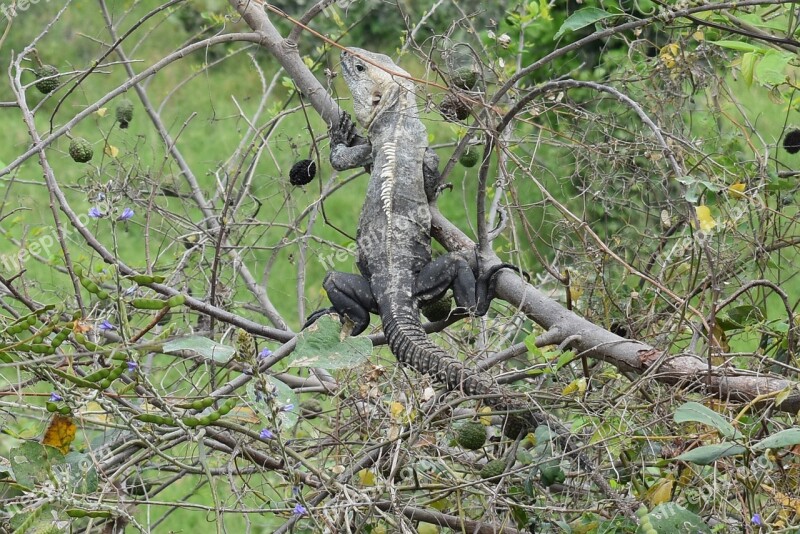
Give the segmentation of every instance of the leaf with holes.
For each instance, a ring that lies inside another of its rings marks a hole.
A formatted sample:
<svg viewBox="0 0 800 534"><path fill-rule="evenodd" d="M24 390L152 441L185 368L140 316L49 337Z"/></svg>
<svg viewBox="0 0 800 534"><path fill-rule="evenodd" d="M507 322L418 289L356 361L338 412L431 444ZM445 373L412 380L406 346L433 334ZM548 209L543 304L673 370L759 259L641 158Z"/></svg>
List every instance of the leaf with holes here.
<svg viewBox="0 0 800 534"><path fill-rule="evenodd" d="M339 321L330 316L323 316L313 324L298 334L298 340L292 355L285 360L290 367L316 367L326 369L347 369L355 367L367 360L372 350L372 345L369 339L360 337L348 337L340 339L341 327Z"/></svg>

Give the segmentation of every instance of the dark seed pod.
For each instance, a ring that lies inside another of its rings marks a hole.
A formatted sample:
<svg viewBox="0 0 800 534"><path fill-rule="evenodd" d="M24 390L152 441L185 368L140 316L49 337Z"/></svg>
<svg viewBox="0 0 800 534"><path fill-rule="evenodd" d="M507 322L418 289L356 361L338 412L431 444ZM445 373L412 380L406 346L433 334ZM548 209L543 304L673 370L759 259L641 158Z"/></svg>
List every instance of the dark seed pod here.
<svg viewBox="0 0 800 534"><path fill-rule="evenodd" d="M289 175L291 185L300 186L305 185L311 182L314 178L316 174L316 164L313 160L305 159L297 162L292 166Z"/></svg>
<svg viewBox="0 0 800 534"><path fill-rule="evenodd" d="M38 81L36 82L35 86L42 94L48 94L55 90L59 84L58 76L59 72L57 68L51 65L43 65L33 71Z"/></svg>
<svg viewBox="0 0 800 534"><path fill-rule="evenodd" d="M793 154L800 152L800 130L796 129L793 129L786 134L783 141L783 147L788 153Z"/></svg>
<svg viewBox="0 0 800 534"><path fill-rule="evenodd" d="M443 100L439 107L440 114L448 121L453 122L462 121L468 118L471 112L471 108L467 101L454 94L448 94Z"/></svg>

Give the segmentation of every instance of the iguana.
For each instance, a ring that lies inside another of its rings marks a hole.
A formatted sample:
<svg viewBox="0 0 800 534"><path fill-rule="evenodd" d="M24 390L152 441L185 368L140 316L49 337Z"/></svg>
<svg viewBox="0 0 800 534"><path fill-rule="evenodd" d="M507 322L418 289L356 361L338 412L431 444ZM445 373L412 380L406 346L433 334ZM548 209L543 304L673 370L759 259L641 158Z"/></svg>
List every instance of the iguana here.
<svg viewBox="0 0 800 534"><path fill-rule="evenodd" d="M463 390L466 394L485 396L486 403L498 410L521 412L506 418L504 433L514 438L524 429L544 424L554 430L563 447L576 454L579 462L602 491L613 500L628 517L634 517L632 505L621 500L592 464L570 441L570 433L555 419L515 401L485 373L471 369L436 345L427 337L419 317L421 304L435 301L452 288L458 309L477 315L486 314L493 292L493 277L500 269L516 267L500 263L481 273L477 260L475 272L462 254L450 253L433 260L431 253L431 216L428 203L436 193L439 180L437 155L428 147L426 130L418 115L412 78L387 56L351 47L341 53L342 75L352 95L356 120L367 131L369 144L357 143L353 121L345 113L331 130L331 164L337 171L364 166L370 170L370 178L357 232L357 266L361 275L329 271L323 283L333 307L311 314L304 328L324 313L337 312L343 321L352 321L352 335L357 335L367 329L371 312L380 316L390 350L400 362L434 378L450 391Z"/></svg>
<svg viewBox="0 0 800 534"><path fill-rule="evenodd" d="M488 375L468 368L462 361L446 352L427 337L420 320L420 306L437 300L452 288L458 311L478 315L486 314L492 296L494 275L502 268L516 268L507 264L496 265L482 273L473 271L468 261L460 253L449 253L432 261L429 201L436 192L439 179L438 157L428 146L427 130L418 116L412 78L387 56L352 47L341 54L342 75L352 94L356 120L367 131L369 144L354 144L355 126L347 114L343 114L338 124L331 129L331 164L337 171L364 166L372 170L357 232L357 266L361 275L330 271L322 283L334 307L311 314L307 326L322 314L334 311L352 322L352 336L364 332L370 321L370 313L378 314L391 351L400 362L431 376L451 390L462 390L469 395L489 395L499 390ZM488 401L493 407L504 408L504 402L496 396Z"/></svg>

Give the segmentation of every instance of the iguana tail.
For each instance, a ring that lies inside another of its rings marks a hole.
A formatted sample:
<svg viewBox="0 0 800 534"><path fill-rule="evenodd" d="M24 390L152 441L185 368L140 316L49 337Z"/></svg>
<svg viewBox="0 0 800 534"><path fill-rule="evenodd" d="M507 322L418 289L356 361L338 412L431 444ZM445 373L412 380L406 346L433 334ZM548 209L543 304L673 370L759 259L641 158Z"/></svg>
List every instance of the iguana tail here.
<svg viewBox="0 0 800 534"><path fill-rule="evenodd" d="M509 409L509 404L498 393L502 390L486 373L469 368L460 360L450 355L429 339L420 322L418 313L414 307L408 307L409 313L392 314L384 312L381 316L384 331L391 351L400 362L413 368L420 373L427 374L444 385L448 391L462 391L468 395L493 395L484 399L487 404L498 410Z"/></svg>

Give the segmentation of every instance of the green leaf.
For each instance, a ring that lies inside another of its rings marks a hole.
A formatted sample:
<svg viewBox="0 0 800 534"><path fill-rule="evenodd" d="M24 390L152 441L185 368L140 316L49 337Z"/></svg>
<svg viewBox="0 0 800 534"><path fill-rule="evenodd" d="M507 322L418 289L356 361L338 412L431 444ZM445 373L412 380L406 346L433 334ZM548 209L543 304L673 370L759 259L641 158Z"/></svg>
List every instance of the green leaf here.
<svg viewBox="0 0 800 534"><path fill-rule="evenodd" d="M165 343L163 347L163 353L169 353L183 351L192 351L207 359L213 360L220 363L227 363L235 353L235 348L218 343L208 338L197 336L192 336L179 339Z"/></svg>
<svg viewBox="0 0 800 534"><path fill-rule="evenodd" d="M725 48L743 52L763 53L767 50L763 47L740 41L721 40L719 41L708 41L708 43L716 45Z"/></svg>
<svg viewBox="0 0 800 534"><path fill-rule="evenodd" d="M93 461L90 455L74 451L67 454L65 460L69 468L69 486L71 491L75 493L86 494L90 494L96 491L98 486L98 478L96 469Z"/></svg>
<svg viewBox="0 0 800 534"><path fill-rule="evenodd" d="M705 406L695 402L688 402L677 408L674 417L675 422L679 423L688 422L697 422L711 426L715 428L727 438L736 438L741 437L741 433L734 428L724 417Z"/></svg>
<svg viewBox="0 0 800 534"><path fill-rule="evenodd" d="M58 449L35 442L29 441L21 444L21 446L10 451L9 459L18 484L31 489L50 480L52 473L52 466L64 464L64 456Z"/></svg>
<svg viewBox="0 0 800 534"><path fill-rule="evenodd" d="M754 305L743 305L729 308L717 316L717 323L724 331L743 327L755 323L763 321L765 317L764 311Z"/></svg>
<svg viewBox="0 0 800 534"><path fill-rule="evenodd" d="M554 40L556 40L568 31L574 31L580 29L604 19L615 16L615 15L598 8L589 7L578 10L566 19L554 37Z"/></svg>
<svg viewBox="0 0 800 534"><path fill-rule="evenodd" d="M752 446L752 449L758 451L768 449L773 449L796 445L800 444L800 428L796 427L784 430L783 430L771 435Z"/></svg>
<svg viewBox="0 0 800 534"><path fill-rule="evenodd" d="M746 451L745 447L734 443L727 442L723 442L717 444L702 446L682 454L674 459L694 463L700 465L708 465L722 458L739 455Z"/></svg>
<svg viewBox="0 0 800 534"><path fill-rule="evenodd" d="M745 81L749 88L752 84L754 76L754 68L757 60L759 56L752 52L747 52L742 56L741 65L741 71Z"/></svg>
<svg viewBox="0 0 800 534"><path fill-rule="evenodd" d="M782 52L775 50L769 50L758 63L755 68L755 79L764 85L775 86L786 82L786 70L790 60L795 56L786 52Z"/></svg>
<svg viewBox="0 0 800 534"><path fill-rule="evenodd" d="M286 360L289 367L317 367L325 369L349 369L361 364L369 357L372 351L372 344L367 338L349 337L340 340L341 325L339 321L330 316L324 316L298 335L298 340L294 351Z"/></svg>

